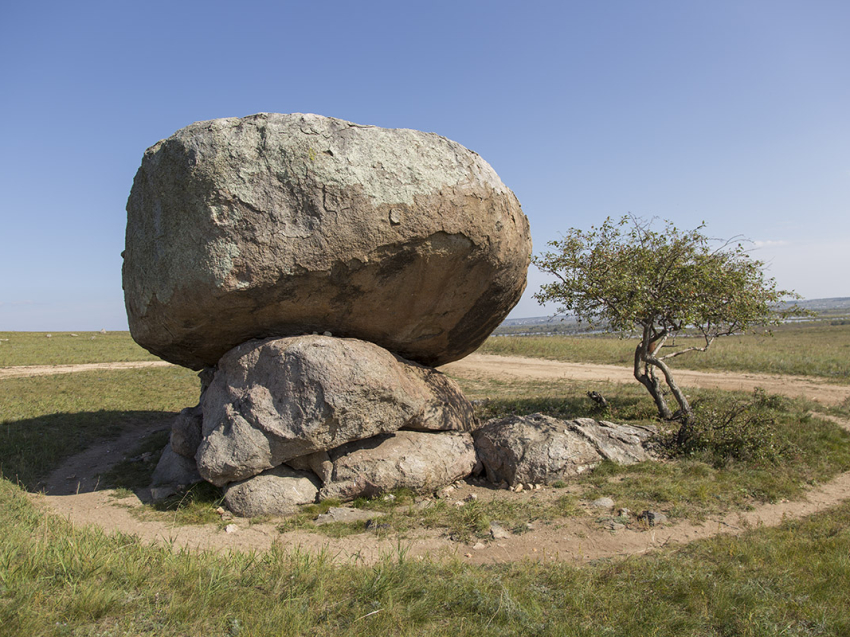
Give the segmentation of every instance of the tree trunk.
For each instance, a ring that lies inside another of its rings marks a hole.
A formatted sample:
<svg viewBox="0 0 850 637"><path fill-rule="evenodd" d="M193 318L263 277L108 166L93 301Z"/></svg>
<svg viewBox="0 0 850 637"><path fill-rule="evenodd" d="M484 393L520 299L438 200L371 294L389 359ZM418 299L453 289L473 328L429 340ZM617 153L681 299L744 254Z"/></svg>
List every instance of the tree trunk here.
<svg viewBox="0 0 850 637"><path fill-rule="evenodd" d="M666 383L673 394L680 408L683 426L690 424L693 418L693 412L686 397L673 378L669 367L662 361L652 356L647 362L659 368L664 375Z"/></svg>
<svg viewBox="0 0 850 637"><path fill-rule="evenodd" d="M663 396L661 384L648 365L645 365L645 356L646 346L643 342L637 346L635 353L634 368L634 377L645 387L652 397L658 410L659 415L662 419L669 420L673 418L673 414Z"/></svg>

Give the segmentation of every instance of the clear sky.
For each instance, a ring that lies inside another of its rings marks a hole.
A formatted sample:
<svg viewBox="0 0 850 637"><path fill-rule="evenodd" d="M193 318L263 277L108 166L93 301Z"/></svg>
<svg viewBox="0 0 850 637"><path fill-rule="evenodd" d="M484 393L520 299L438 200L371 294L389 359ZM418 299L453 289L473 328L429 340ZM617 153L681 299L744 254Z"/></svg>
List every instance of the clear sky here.
<svg viewBox="0 0 850 637"><path fill-rule="evenodd" d="M695 2L614 0L596 2L523 0L230 2L181 0L74 2L48 0L0 4L0 330L64 330L127 329L120 275L127 197L145 148L194 121L267 112L310 112L378 126L412 128L439 133L480 153L516 193L531 224L536 253L570 226L587 227L627 213L668 218L684 228L707 222L709 235L726 238L741 234L749 238L781 288L793 288L809 299L850 294L850 2L764 0ZM542 279L532 267L528 291L512 317L546 315L528 295Z"/></svg>

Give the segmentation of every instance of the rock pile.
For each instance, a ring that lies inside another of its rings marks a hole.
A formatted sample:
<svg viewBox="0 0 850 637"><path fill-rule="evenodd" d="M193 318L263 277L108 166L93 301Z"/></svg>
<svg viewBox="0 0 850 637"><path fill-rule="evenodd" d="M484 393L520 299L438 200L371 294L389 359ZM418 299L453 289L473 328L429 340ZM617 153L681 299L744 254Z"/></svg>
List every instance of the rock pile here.
<svg viewBox="0 0 850 637"><path fill-rule="evenodd" d="M473 352L517 303L524 289L531 248L528 223L514 195L480 156L436 134L377 128L314 115L258 115L192 124L147 150L129 197L123 280L131 334L139 344L166 360L201 371L203 390L199 405L181 412L154 476L154 485L188 484L201 478L224 488L227 506L241 515L280 513L320 496L347 499L404 486L420 491L433 490L470 474L477 463L471 433L476 423L471 406L454 382L432 368Z"/></svg>

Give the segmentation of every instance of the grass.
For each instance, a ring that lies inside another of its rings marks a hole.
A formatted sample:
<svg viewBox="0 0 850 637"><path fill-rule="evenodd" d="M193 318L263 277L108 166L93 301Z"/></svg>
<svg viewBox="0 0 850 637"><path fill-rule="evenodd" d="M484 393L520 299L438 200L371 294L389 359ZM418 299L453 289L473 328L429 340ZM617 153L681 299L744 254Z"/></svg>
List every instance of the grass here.
<svg viewBox="0 0 850 637"><path fill-rule="evenodd" d="M812 517L769 529L756 529L737 537L722 536L636 558L597 563L580 568L561 563L524 562L476 567L455 560L411 560L401 550L370 566L335 561L328 553L311 554L277 547L263 554L192 552L142 544L138 539L120 534L108 536L93 528L77 529L34 508L22 490L5 481L0 484L0 520L5 532L0 548L0 635L215 635L308 635L340 637L348 635L696 635L847 635L850 628L850 502Z"/></svg>
<svg viewBox="0 0 850 637"><path fill-rule="evenodd" d="M76 333L64 332L0 332L0 367L27 365L48 365L135 361L155 361L160 359L137 345L132 339L127 331L113 331L108 333L94 332L80 332Z"/></svg>
<svg viewBox="0 0 850 637"><path fill-rule="evenodd" d="M512 500L497 497L486 501L481 500L471 501L459 506L448 500L423 500L405 489L367 499L363 498L354 501L350 506L376 512L377 534L397 536L401 538L412 537L418 529L439 529L456 541L463 542L489 538L490 522L497 522L512 533L519 534L528 531L528 524L540 521L551 522L578 514L580 510L576 496L569 494L560 495L553 500L536 499ZM324 513L332 506L340 506L337 500L327 500L314 505L303 507L300 513L284 520L277 528L282 533L297 530L313 531L333 537L341 537L363 532L366 528L365 521L350 523L335 523L316 526L313 521L318 514Z"/></svg>
<svg viewBox="0 0 850 637"><path fill-rule="evenodd" d="M843 383L850 383L850 322L837 321L835 325L825 322L785 325L775 329L772 336L765 332L718 339L705 354L696 352L675 358L673 368L713 371L726 371L817 376ZM490 337L479 350L479 353L546 358L563 361L632 366L636 340L630 339L622 340L610 335L588 336L516 337ZM678 338L677 344L688 343L691 339Z"/></svg>
<svg viewBox="0 0 850 637"><path fill-rule="evenodd" d="M589 500L602 496L612 497L618 505L637 511L654 508L668 511L675 517L699 520L710 514L735 508L742 509L756 504L800 497L804 490L850 468L850 434L831 423L811 415L812 409L821 409L817 404L798 399L772 397L773 408L766 414L774 420L774 442L785 450L777 461L734 462L718 465L710 453L696 454L679 460L661 463L651 462L628 466L605 463L579 480L579 497ZM485 381L460 381L464 393L472 399L500 396L477 406L477 414L483 419L513 414L522 415L539 412L559 418L600 417L599 412L584 393L591 388L601 392L608 398L611 409L604 417L619 422L626 421L641 424L652 424L656 412L651 401L640 386L562 382L545 383L516 381L508 384L496 382L489 386ZM732 398L745 401L749 395L707 390L693 390L692 399L722 403Z"/></svg>
<svg viewBox="0 0 850 637"><path fill-rule="evenodd" d="M29 489L37 489L41 480L64 459L85 449L98 440L116 438L129 428L146 426L172 418L182 408L197 402L199 385L196 375L183 367L111 371L100 371L27 378L13 378L0 381L0 474L9 479L19 481Z"/></svg>
<svg viewBox="0 0 850 637"><path fill-rule="evenodd" d="M605 561L578 568L562 563L525 562L475 567L458 560L412 560L400 550L369 566L278 546L265 553L188 552L166 545L147 546L134 537L76 528L34 506L22 488L34 489L61 460L104 437L115 437L127 428L167 418L197 400L198 382L193 373L176 367L1 380L0 388L0 498L0 636L35 635L387 635L850 635L850 502L814 516L772 528L756 528L739 537L722 536L638 557ZM409 493L357 502L357 506L384 511L385 532L403 535L419 528L439 528L469 542L484 535L492 520L519 534L528 520L552 523L578 512L577 501L607 494L634 511L648 508L668 511L672 517L696 519L708 512L740 508L793 495L850 467L850 436L834 425L808 414L815 404L779 398L773 402L776 437L786 449L775 462L718 462L699 454L665 462L622 467L605 463L577 483L550 491L551 499L495 499L455 507L441 500L417 510ZM640 387L564 381L505 383L461 380L465 394L484 401L476 407L481 417L540 411L558 416L598 415L584 393L593 388L609 398L612 419L651 423L654 409ZM161 514L196 522L210 521L217 494L198 490L164 505ZM324 502L283 524L307 529L314 514L338 502ZM695 391L695 397L722 401L728 394ZM340 535L362 531L359 524L328 531ZM847 418L850 404L829 411Z"/></svg>

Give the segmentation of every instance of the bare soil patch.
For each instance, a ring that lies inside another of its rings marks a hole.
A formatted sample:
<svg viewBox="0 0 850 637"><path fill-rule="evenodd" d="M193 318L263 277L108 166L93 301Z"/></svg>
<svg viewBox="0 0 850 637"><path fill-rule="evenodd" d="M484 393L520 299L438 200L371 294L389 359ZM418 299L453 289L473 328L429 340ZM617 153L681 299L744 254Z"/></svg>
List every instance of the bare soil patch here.
<svg viewBox="0 0 850 637"><path fill-rule="evenodd" d="M652 527L637 525L615 531L607 530L598 520L607 515L586 505L587 515L563 519L553 523L535 522L527 531L489 542L458 543L437 530L418 530L401 535L366 532L337 539L306 531L279 532L275 521L257 524L239 518L220 524L182 526L162 520L142 520L132 510L143 505L137 497L117 499L114 491L101 489L96 476L126 457L148 434L171 423L154 423L143 429L132 430L115 441L101 443L67 460L46 482L45 492L32 497L77 525L93 524L109 532L117 531L138 536L145 542L165 542L177 549L242 550L266 550L274 544L311 551L326 550L337 559L371 562L402 549L411 557L456 556L471 563L484 564L529 559L537 561L558 560L579 563L645 553L664 546L681 544L723 533L736 535L756 526L776 526L786 519L798 518L827 509L850 497L850 471L810 491L804 499L757 506L753 510L710 517L701 524L681 522ZM453 375L471 378L562 378L619 382L634 382L628 370L613 366L572 364L541 360L496 356L474 355L442 368ZM750 374L715 374L681 371L682 383L696 386L749 390L761 386L769 392L806 397L827 404L838 404L850 397L850 387L818 383L810 378L795 378ZM483 501L493 498L546 498L555 500L567 491L559 488L517 493L462 482L450 498L459 503L472 494ZM64 373L86 369L122 369L134 363L45 367L40 373ZM850 421L818 414L822 418L828 418L850 431Z"/></svg>
<svg viewBox="0 0 850 637"><path fill-rule="evenodd" d="M55 365L21 366L4 367L0 368L0 380L10 378L39 376L102 370L115 370L174 366L166 361L136 361L134 362L119 362Z"/></svg>

